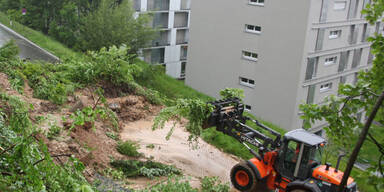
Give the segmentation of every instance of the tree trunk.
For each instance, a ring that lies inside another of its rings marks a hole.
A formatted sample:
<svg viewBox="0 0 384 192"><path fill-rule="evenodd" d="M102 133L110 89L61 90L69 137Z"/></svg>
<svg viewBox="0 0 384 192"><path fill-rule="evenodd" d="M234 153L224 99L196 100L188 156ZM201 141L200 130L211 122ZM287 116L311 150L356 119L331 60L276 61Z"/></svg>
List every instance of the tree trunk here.
<svg viewBox="0 0 384 192"><path fill-rule="evenodd" d="M365 140L368 133L370 127L384 99L384 90L381 95L379 97L373 109L366 122L358 140L352 153L350 157L345 171L342 180L338 189L338 192L342 192L345 188L347 181L352 170L354 164L357 158L359 152Z"/></svg>

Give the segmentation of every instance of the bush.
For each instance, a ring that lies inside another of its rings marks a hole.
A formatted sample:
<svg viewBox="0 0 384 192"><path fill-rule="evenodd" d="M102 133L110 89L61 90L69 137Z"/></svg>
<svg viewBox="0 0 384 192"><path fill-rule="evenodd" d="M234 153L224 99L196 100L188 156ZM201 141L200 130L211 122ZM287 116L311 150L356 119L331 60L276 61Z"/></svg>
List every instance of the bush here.
<svg viewBox="0 0 384 192"><path fill-rule="evenodd" d="M124 155L126 155L132 157L139 157L141 154L137 151L139 148L139 146L135 143L131 141L127 141L123 142L119 142L116 148L118 152Z"/></svg>
<svg viewBox="0 0 384 192"><path fill-rule="evenodd" d="M201 183L201 188L202 192L228 192L230 188L228 184L222 184L218 177L204 177Z"/></svg>
<svg viewBox="0 0 384 192"><path fill-rule="evenodd" d="M53 138L58 136L59 135L61 131L61 127L60 127L56 125L52 125L49 130L47 134L47 138L49 139L53 139Z"/></svg>
<svg viewBox="0 0 384 192"><path fill-rule="evenodd" d="M168 179L166 183L162 183L154 186L150 189L142 190L138 192L142 192L183 192L198 192L198 189L193 188L190 184L189 181L185 180L182 178L176 177L178 178L171 178L173 177L169 178Z"/></svg>
<svg viewBox="0 0 384 192"><path fill-rule="evenodd" d="M150 178L152 178L160 176L167 176L175 174L181 174L181 171L173 166L166 165L156 162L150 161L142 162L144 161L130 160L115 160L110 163L113 167L123 172L125 176L130 177L142 176Z"/></svg>

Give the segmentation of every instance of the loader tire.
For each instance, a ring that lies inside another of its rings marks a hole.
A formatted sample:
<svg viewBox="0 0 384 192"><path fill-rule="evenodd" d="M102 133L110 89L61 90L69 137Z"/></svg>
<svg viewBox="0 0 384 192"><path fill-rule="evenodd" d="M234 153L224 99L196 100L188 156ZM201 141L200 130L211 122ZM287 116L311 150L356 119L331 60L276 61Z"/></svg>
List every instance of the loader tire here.
<svg viewBox="0 0 384 192"><path fill-rule="evenodd" d="M290 191L288 192L309 192L309 191L301 189L294 189Z"/></svg>
<svg viewBox="0 0 384 192"><path fill-rule="evenodd" d="M233 167L230 174L231 181L234 187L238 190L242 192L251 192L256 191L258 182L255 174L254 171L250 168L246 162L240 162Z"/></svg>

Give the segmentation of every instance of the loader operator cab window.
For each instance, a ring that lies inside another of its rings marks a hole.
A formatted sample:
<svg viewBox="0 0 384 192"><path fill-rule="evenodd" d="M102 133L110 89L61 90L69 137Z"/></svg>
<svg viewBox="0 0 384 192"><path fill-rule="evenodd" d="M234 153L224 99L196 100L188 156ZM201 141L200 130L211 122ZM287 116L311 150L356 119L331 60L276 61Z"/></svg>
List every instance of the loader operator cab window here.
<svg viewBox="0 0 384 192"><path fill-rule="evenodd" d="M286 143L285 153L283 158L283 162L281 171L283 171L283 176L290 178L297 178L304 179L308 178L311 172L312 168L320 164L319 158L321 158L319 152L315 146L311 146L303 143L291 140Z"/></svg>
<svg viewBox="0 0 384 192"><path fill-rule="evenodd" d="M283 165L286 176L291 177L293 176L294 172L296 166L300 151L300 148L301 144L295 141L292 140L287 143L287 146L284 158Z"/></svg>

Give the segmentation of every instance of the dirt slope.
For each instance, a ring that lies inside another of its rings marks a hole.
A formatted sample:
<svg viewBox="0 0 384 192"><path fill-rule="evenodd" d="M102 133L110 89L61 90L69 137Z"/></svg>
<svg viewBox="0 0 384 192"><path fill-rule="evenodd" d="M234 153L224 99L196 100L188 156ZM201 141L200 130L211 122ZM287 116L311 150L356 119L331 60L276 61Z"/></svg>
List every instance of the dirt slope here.
<svg viewBox="0 0 384 192"><path fill-rule="evenodd" d="M134 122L130 122L124 125L120 136L123 141L128 140L137 141L140 146L139 152L141 152L148 157L152 156L154 160L162 163L175 165L178 168L182 170L184 174L197 178L201 178L205 176L217 176L224 182L230 182L229 173L233 165L238 164L238 159L221 151L200 139L199 142L199 147L196 149L192 149L187 141L189 134L179 125L175 128L176 129L168 142L165 138L169 130L173 123L168 123L164 129L152 131L151 127L153 123L153 117L142 119ZM152 149L146 146L152 144L156 147Z"/></svg>

